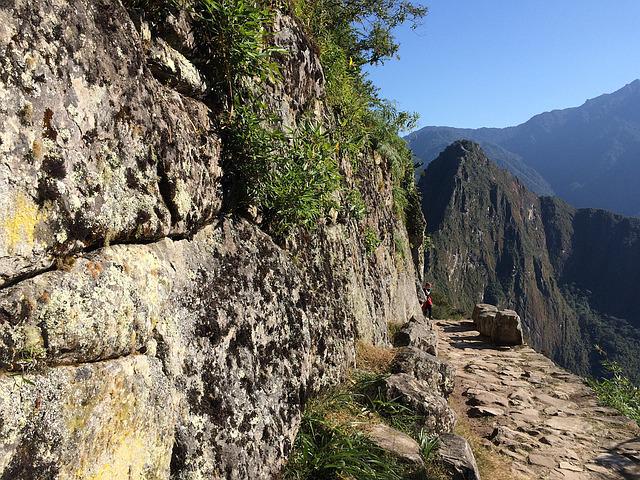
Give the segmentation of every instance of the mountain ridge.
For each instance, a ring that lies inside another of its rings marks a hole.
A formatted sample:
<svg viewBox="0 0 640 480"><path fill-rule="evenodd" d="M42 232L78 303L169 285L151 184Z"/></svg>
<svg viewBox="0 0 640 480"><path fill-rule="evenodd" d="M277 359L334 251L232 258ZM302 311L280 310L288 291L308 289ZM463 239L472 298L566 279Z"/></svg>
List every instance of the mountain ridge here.
<svg viewBox="0 0 640 480"><path fill-rule="evenodd" d="M601 208L630 216L640 216L640 194L633 181L640 177L640 80L635 80L616 91L588 100L579 106L541 113L518 125L504 128L461 129L450 127L425 127L404 137L416 156L427 163L453 141L461 139L476 141L486 150L491 159L517 176L528 188L541 195L556 195L579 208Z"/></svg>

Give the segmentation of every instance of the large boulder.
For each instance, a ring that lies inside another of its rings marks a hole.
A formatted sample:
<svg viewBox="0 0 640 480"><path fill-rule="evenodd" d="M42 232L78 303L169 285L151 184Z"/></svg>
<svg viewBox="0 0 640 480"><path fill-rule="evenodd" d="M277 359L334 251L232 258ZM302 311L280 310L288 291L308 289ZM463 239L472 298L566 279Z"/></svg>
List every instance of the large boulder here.
<svg viewBox="0 0 640 480"><path fill-rule="evenodd" d="M521 322L519 315L514 310L500 310L496 315L491 332L491 341L497 345L521 345L524 343Z"/></svg>
<svg viewBox="0 0 640 480"><path fill-rule="evenodd" d="M423 381L417 379L411 375L403 373L391 375L384 380L382 388L385 398L390 401L394 400L414 411L419 415L423 417L420 421L430 433L447 433L452 431L456 420L454 412L450 409L444 397L435 391L434 387Z"/></svg>
<svg viewBox="0 0 640 480"><path fill-rule="evenodd" d="M402 347L396 355L392 363L391 368L391 373L404 373L409 374L433 387L436 387L445 397L453 392L455 373L452 367L429 353L414 347Z"/></svg>
<svg viewBox="0 0 640 480"><path fill-rule="evenodd" d="M415 347L433 355L437 355L437 335L433 328L432 324L428 321L424 320L419 320L413 317L394 335L393 344L396 347Z"/></svg>
<svg viewBox="0 0 640 480"><path fill-rule="evenodd" d="M498 310L495 306L487 304L476 304L473 311L472 318L477 329L481 335L488 337L497 345L520 345L524 344L523 332L520 318L514 310Z"/></svg>
<svg viewBox="0 0 640 480"><path fill-rule="evenodd" d="M497 312L496 310L486 310L479 312L476 323L476 327L480 334L487 337L491 337L492 332Z"/></svg>
<svg viewBox="0 0 640 480"><path fill-rule="evenodd" d="M480 480L480 476L474 455L469 444L464 438L454 434L443 434L439 436L438 462L445 470L451 480Z"/></svg>
<svg viewBox="0 0 640 480"><path fill-rule="evenodd" d="M472 315L472 319L477 326L478 323L478 319L481 314L487 312L497 312L498 310L496 306L488 304L480 303L482 304L476 304L473 311Z"/></svg>

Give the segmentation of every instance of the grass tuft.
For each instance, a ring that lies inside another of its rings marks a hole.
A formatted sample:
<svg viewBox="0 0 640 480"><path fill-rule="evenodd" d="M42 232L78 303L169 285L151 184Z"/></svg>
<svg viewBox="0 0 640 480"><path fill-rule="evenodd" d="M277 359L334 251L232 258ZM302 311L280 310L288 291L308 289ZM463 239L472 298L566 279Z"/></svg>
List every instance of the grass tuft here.
<svg viewBox="0 0 640 480"><path fill-rule="evenodd" d="M293 450L283 476L285 480L323 480L342 479L385 480L415 479L438 480L442 479L433 460L438 445L437 438L418 427L420 418L413 410L383 396L381 387L386 375L394 352L390 349L361 344L357 346L359 366L365 365L377 371L359 370L352 372L351 378L345 384L310 401L307 405ZM385 423L412 436L420 446L426 469L404 464L372 443L363 432L370 426L377 423Z"/></svg>
<svg viewBox="0 0 640 480"><path fill-rule="evenodd" d="M622 367L616 362L604 361L603 365L605 369L609 374L609 378L598 380L589 380L588 384L596 393L599 399L602 403L615 409L624 415L634 420L640 425L640 389L636 386L623 374Z"/></svg>

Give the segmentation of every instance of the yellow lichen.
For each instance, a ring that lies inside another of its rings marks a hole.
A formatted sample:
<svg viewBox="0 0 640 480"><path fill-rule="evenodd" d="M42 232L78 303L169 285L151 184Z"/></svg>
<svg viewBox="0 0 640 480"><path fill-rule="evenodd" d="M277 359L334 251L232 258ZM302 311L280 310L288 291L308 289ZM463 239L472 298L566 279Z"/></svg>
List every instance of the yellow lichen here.
<svg viewBox="0 0 640 480"><path fill-rule="evenodd" d="M115 447L108 460L103 463L94 466L91 473L85 477L89 480L120 480L139 479L143 478L143 474L148 453L148 441L135 432L123 435L120 439L114 438Z"/></svg>
<svg viewBox="0 0 640 480"><path fill-rule="evenodd" d="M28 197L23 194L18 194L15 199L13 207L6 210L4 218L0 217L0 224L4 238L5 246L8 253L14 253L16 249L22 246L32 247L34 243L34 235L37 224L43 219L44 215L32 201Z"/></svg>

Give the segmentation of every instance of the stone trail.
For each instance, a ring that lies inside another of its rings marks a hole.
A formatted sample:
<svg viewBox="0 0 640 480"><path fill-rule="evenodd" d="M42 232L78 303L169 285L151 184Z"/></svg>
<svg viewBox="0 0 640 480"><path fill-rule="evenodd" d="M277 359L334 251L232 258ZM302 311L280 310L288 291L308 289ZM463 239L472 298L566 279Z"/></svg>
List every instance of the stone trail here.
<svg viewBox="0 0 640 480"><path fill-rule="evenodd" d="M640 429L635 423L612 409L599 404L593 392L581 378L557 366L550 360L527 346L511 347L496 347L474 330L473 322L465 321L437 321L438 347L441 357L454 367L456 385L451 401L461 415L467 415L474 430L497 448L498 452L510 459L514 473L532 479L602 480L607 479L640 480Z"/></svg>

